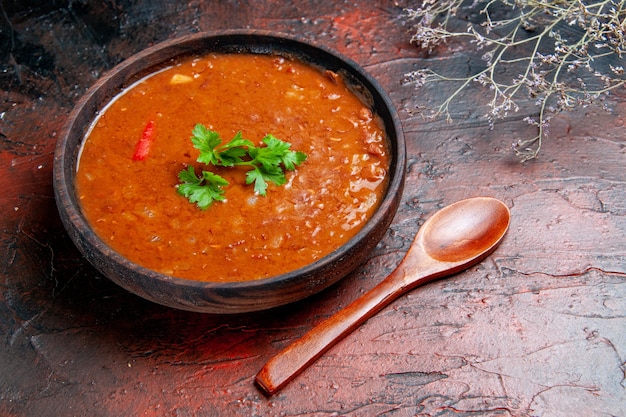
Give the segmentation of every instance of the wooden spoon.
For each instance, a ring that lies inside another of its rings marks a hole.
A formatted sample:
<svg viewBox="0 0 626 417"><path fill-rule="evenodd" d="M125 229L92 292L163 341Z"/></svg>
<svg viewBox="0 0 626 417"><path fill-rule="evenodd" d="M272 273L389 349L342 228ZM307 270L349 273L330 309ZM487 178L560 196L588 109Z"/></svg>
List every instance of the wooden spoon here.
<svg viewBox="0 0 626 417"><path fill-rule="evenodd" d="M271 395L275 393L313 362L338 341L358 327L363 322L404 293L433 280L459 272L481 261L495 249L504 237L510 222L510 212L507 206L499 200L488 197L478 197L460 201L448 206L434 214L420 229L411 247L398 267L379 284L348 306L323 322L271 359L256 376L256 382L266 394Z"/></svg>

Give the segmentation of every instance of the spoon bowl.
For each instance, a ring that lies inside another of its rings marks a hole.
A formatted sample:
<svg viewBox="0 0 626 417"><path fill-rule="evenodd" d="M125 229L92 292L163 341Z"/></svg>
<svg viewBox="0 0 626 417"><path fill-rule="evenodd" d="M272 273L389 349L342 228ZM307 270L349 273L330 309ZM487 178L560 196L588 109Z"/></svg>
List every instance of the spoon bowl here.
<svg viewBox="0 0 626 417"><path fill-rule="evenodd" d="M476 197L457 202L439 211L426 221L417 234L411 247L398 267L379 284L348 306L323 322L271 359L257 375L255 380L259 387L268 395L274 394L319 357L334 344L352 331L370 317L403 294L412 289L436 279L459 272L481 261L495 250L506 234L510 221L510 212L507 206L497 199L488 197Z"/></svg>
<svg viewBox="0 0 626 417"><path fill-rule="evenodd" d="M422 228L421 241L424 250L431 258L444 262L455 262L473 259L477 256L488 254L490 249L494 249L496 244L500 241L508 225L510 215L507 207L499 201L492 198L474 198L455 203L435 213ZM459 236L463 236L462 240Z"/></svg>

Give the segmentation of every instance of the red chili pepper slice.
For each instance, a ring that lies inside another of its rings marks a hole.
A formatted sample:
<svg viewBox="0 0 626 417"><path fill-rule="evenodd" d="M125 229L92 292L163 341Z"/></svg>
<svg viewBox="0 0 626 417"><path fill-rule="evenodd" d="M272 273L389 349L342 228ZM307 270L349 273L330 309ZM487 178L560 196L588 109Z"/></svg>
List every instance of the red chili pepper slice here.
<svg viewBox="0 0 626 417"><path fill-rule="evenodd" d="M136 144L135 151L132 158L133 161L140 161L145 159L149 152L152 144L154 140L154 121L150 120L147 124L142 133L141 137Z"/></svg>

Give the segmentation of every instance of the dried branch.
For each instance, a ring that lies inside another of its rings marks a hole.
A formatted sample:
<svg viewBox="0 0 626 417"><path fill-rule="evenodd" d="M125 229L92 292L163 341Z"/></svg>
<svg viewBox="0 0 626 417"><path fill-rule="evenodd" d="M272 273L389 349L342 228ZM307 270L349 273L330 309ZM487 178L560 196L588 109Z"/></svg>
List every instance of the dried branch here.
<svg viewBox="0 0 626 417"><path fill-rule="evenodd" d="M489 112L485 115L492 128L495 121L519 110L518 100L529 97L539 109L536 115L525 119L528 123L537 127L538 133L534 138L516 140L512 147L523 162L537 156L551 119L560 112L570 110L578 106L588 106L613 90L625 85L624 63L626 48L626 1L534 0L440 0L425 0L418 9L405 9L408 18L416 23L411 42L432 53L436 47L453 41L464 42L482 53L484 67L466 77L450 77L427 68L417 69L406 74L405 82L421 87L428 83L439 81L454 83L456 87L439 106L432 109L429 117L444 117L451 122L450 106L463 90L475 82L490 90ZM479 22L468 22L461 31L458 23L473 12L481 18ZM506 74L517 74L507 78Z"/></svg>

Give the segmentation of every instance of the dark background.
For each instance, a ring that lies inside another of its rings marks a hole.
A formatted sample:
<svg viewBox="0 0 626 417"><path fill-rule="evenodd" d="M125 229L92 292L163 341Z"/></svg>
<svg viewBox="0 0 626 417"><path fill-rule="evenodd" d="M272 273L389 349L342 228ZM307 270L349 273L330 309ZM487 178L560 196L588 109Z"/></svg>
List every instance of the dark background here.
<svg viewBox="0 0 626 417"><path fill-rule="evenodd" d="M623 131L625 103L623 90L608 99L609 113L596 106L561 115L553 123L539 158L521 165L510 149L514 140L534 133L522 119L533 111L530 105L490 129L484 118L486 93L478 87L470 89L455 102L453 123L422 120L415 107L443 99L446 89L440 84L418 90L404 81L406 72L426 66L465 75L481 63L479 57L454 42L431 55L410 44L411 28L402 8L418 4L406 1L176 1L172 0L78 1L3 1L0 17L0 373L0 415L7 416L219 416L227 415L386 416L611 416L626 415L625 371L626 345L626 150ZM406 188L399 212L386 236L362 267L328 290L299 303L264 312L231 316L215 316L172 310L131 295L104 278L81 257L62 228L54 202L51 176L55 143L75 102L102 74L132 54L158 42L193 32L250 27L294 34L335 49L356 61L381 82L397 108L405 130L409 159ZM273 354L380 281L401 259L423 220L443 205L475 195L490 195L504 200L514 214L510 230L501 247L484 262L466 272L412 292L378 314L323 357L278 395L267 399L254 387L253 376Z"/></svg>

